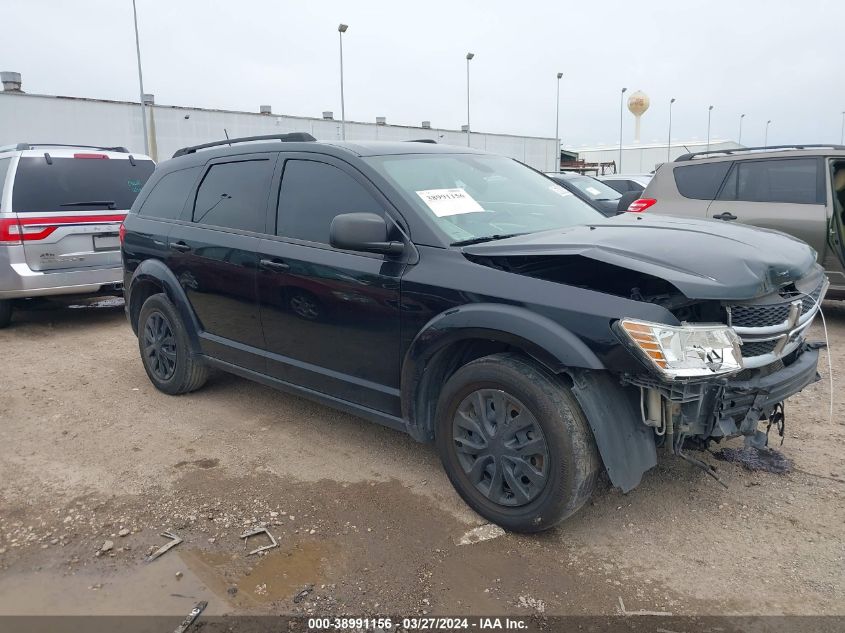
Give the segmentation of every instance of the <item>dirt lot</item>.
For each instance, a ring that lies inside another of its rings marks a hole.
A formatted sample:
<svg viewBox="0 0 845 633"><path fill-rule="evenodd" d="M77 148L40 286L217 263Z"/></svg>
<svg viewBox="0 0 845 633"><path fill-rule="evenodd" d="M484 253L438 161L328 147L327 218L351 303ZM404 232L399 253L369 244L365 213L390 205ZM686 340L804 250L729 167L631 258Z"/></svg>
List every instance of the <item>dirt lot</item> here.
<svg viewBox="0 0 845 633"><path fill-rule="evenodd" d="M821 381L788 402L784 454L795 463L788 475L755 473L705 457L718 465L728 490L681 460L666 458L627 496L605 485L586 508L560 528L539 536L502 535L482 542L460 544L464 534L483 524L452 491L433 450L401 434L234 377L216 374L202 391L183 397L165 397L148 383L120 305L44 307L18 313L12 327L0 332L0 451L0 614L51 613L186 613L197 599L209 600L208 613L618 614L624 609L693 614L845 614L845 427L842 416L845 357L845 304L826 304L834 371L834 420L829 422L826 358ZM267 554L250 556L239 534L256 525L268 526L280 545ZM142 562L151 549L166 542L158 533L170 529L185 541L150 565Z"/></svg>

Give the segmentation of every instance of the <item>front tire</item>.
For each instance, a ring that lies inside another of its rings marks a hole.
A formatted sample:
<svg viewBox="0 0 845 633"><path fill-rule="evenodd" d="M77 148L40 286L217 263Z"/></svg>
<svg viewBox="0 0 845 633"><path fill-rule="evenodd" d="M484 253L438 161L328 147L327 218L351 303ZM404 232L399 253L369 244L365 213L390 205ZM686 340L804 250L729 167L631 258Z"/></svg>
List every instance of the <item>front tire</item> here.
<svg viewBox="0 0 845 633"><path fill-rule="evenodd" d="M175 308L165 294L157 293L146 299L140 310L138 324L138 341L143 365L150 380L156 388L165 393L175 395L191 392L203 386L207 379L208 373L207 366L199 359L193 356L190 349L187 331Z"/></svg>
<svg viewBox="0 0 845 633"><path fill-rule="evenodd" d="M475 360L460 368L444 385L437 406L436 444L447 475L462 498L481 516L511 531L530 533L548 529L575 513L591 496L601 467L596 445L585 417L573 395L557 377L519 355L504 353Z"/></svg>

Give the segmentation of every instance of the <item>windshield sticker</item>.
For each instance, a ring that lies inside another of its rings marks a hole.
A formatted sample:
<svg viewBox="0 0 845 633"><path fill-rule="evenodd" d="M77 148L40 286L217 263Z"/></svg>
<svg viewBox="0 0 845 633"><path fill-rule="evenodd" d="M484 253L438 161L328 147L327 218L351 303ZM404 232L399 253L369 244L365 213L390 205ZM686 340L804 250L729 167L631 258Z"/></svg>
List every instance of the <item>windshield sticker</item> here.
<svg viewBox="0 0 845 633"><path fill-rule="evenodd" d="M549 190L563 197L567 197L573 195L573 194L565 189L559 185L549 185Z"/></svg>
<svg viewBox="0 0 845 633"><path fill-rule="evenodd" d="M416 191L417 194L437 217L443 217L484 211L480 204L476 201L462 188L453 188L449 189L437 189Z"/></svg>
<svg viewBox="0 0 845 633"><path fill-rule="evenodd" d="M597 196L601 194L600 190L596 188L591 186L587 186L586 188L586 192L594 196Z"/></svg>
<svg viewBox="0 0 845 633"><path fill-rule="evenodd" d="M129 188L132 193L139 193L141 189L142 185L140 180L129 179L127 182Z"/></svg>

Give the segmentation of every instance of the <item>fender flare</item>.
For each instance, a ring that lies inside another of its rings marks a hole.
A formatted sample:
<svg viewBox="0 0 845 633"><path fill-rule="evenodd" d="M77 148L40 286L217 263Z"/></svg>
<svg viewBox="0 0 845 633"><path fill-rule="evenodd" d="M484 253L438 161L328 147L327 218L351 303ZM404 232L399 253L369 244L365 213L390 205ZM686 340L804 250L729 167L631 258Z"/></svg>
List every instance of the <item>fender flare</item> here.
<svg viewBox="0 0 845 633"><path fill-rule="evenodd" d="M202 330L200 323L191 307L186 294L172 271L162 262L156 259L147 259L140 263L133 273L125 294L125 299L127 315L131 315L135 307L132 302L132 292L138 283L151 282L161 287L168 298L175 307L181 318L187 332L192 354L202 355L199 334ZM137 330L137 324L130 322L133 330ZM140 310L140 306L136 307Z"/></svg>
<svg viewBox="0 0 845 633"><path fill-rule="evenodd" d="M434 317L418 332L405 355L402 368L401 387L402 413L411 435L420 441L430 441L433 437L433 430L427 422L419 419L425 403L417 403L420 387L427 378L426 369L436 354L453 343L470 339L483 339L500 342L515 346L554 373L558 373L567 368L602 370L604 366L595 354L573 333L547 317L515 305L484 303L477 303L450 309Z"/></svg>
<svg viewBox="0 0 845 633"><path fill-rule="evenodd" d="M612 484L626 493L638 486L644 473L657 464L657 449L653 431L642 422L638 395L634 389L623 387L618 378L605 371L576 370L569 373L573 379L571 390L579 404L588 422L604 465Z"/></svg>
<svg viewBox="0 0 845 633"><path fill-rule="evenodd" d="M430 320L415 337L406 354L402 369L402 411L409 433L418 441L431 441L434 437L431 422L436 403L417 402L418 393L427 391L427 366L436 354L451 344L461 340L481 338L506 343L519 348L554 374L566 373L572 380L571 390L582 409L593 434L599 453L612 484L627 493L639 484L644 473L656 465L657 457L653 432L641 422L636 393L623 387L586 345L571 332L548 318L518 306L497 304L472 304L444 312Z"/></svg>

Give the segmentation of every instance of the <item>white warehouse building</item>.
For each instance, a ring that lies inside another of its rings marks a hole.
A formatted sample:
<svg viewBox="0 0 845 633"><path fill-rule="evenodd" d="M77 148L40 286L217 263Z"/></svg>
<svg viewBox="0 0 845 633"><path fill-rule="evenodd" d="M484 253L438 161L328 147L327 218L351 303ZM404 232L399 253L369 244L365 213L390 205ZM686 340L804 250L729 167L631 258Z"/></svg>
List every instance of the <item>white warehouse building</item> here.
<svg viewBox="0 0 845 633"><path fill-rule="evenodd" d="M603 163L616 162L618 172L627 174L648 173L654 170L661 164L667 161L667 143L643 143L626 145L622 145L622 160L621 171L618 167L620 156L620 150L619 145L611 145L588 147L564 147L567 153L577 154L579 159L589 163ZM708 142L696 139L691 141L680 140L672 142L668 154L668 159L673 160L679 156L688 153L706 151L708 147ZM734 141L722 139L711 139L709 143L709 150L737 149L744 146Z"/></svg>
<svg viewBox="0 0 845 633"><path fill-rule="evenodd" d="M4 90L0 94L0 146L21 143L59 143L109 147L122 146L137 153L144 152L144 137L140 103L73 97L29 94L22 91L18 73L3 73ZM152 95L145 95L150 153L156 161L169 159L178 148L224 139L227 133L230 138L298 132L307 132L319 140L341 140L341 122L333 118L333 113L324 111L322 119L274 114L269 106L263 106L255 113L152 104ZM515 158L541 171L556 171L559 157L555 139L479 132L473 131L469 139L472 147ZM404 141L418 139L432 139L440 143L466 146L467 132L433 127L427 121L418 127L386 124L382 116L375 123L346 122L346 141L383 140Z"/></svg>

